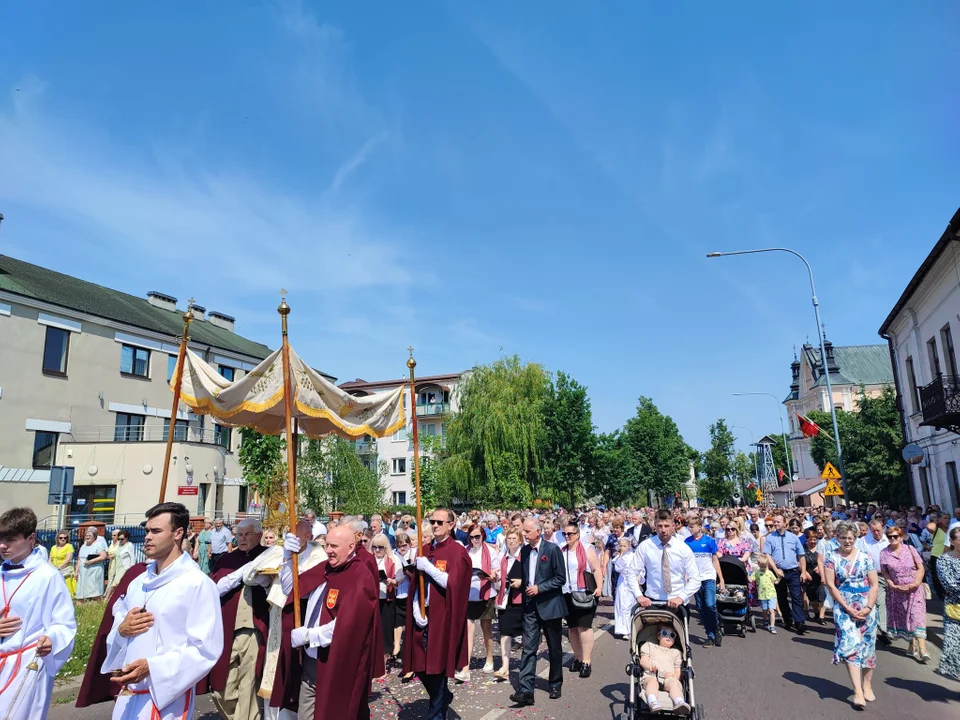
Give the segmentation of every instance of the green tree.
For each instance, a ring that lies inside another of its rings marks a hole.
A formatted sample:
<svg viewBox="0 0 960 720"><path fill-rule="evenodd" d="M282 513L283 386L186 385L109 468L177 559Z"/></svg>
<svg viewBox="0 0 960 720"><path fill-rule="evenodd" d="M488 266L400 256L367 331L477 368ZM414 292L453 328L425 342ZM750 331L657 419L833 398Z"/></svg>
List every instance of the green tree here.
<svg viewBox="0 0 960 720"><path fill-rule="evenodd" d="M640 396L635 416L627 421L624 428L626 439L635 456L635 462L638 473L638 487L633 491L639 494L652 489L659 498L681 491L690 478L691 448L685 443L673 419L662 414L650 398Z"/></svg>
<svg viewBox="0 0 960 720"><path fill-rule="evenodd" d="M285 448L285 441L279 436L272 436L263 434L250 427L243 427L241 431L241 443L238 453L238 461L243 470L244 477L249 487L255 487L263 497L269 494L269 486L272 480L281 475L285 466L284 458Z"/></svg>
<svg viewBox="0 0 960 720"><path fill-rule="evenodd" d="M738 451L733 462L733 469L734 487L744 502L754 501L754 497L750 493L748 486L755 481L755 475L754 462L751 455Z"/></svg>
<svg viewBox="0 0 960 720"><path fill-rule="evenodd" d="M630 499L641 499L642 491L640 474L636 456L625 434L619 431L608 434L602 433L596 436L595 461L594 471L588 479L587 492L592 499L601 500L610 505L620 505ZM641 500L646 504L646 497Z"/></svg>
<svg viewBox="0 0 960 720"><path fill-rule="evenodd" d="M594 469L596 439L594 433L590 403L586 388L560 370L551 386L549 401L544 404L544 416L545 436L542 478L544 486L554 491L555 499L568 503L568 507L575 507L578 499L582 498L588 481Z"/></svg>
<svg viewBox="0 0 960 720"><path fill-rule="evenodd" d="M462 378L458 390L459 410L447 425L446 441L449 457L443 464L451 495L456 500L490 506L526 506L538 490L545 440L544 410L550 399L550 380L543 368L535 364L522 364L516 355L474 368Z"/></svg>
<svg viewBox="0 0 960 720"><path fill-rule="evenodd" d="M445 448L445 436L419 436L421 492L421 505L424 512L431 508L441 507L452 504L453 494L448 469L446 462L449 456ZM415 496L409 504L415 505L416 501Z"/></svg>
<svg viewBox="0 0 960 720"><path fill-rule="evenodd" d="M888 502L892 506L908 505L911 497L906 475L906 467L900 453L904 443L894 390L888 386L876 397L868 397L861 386L858 396L856 412L836 411L844 458L844 466L850 497L846 500L857 502ZM812 439L811 456L821 470L828 460L837 466L835 442L822 432ZM830 413L815 411L808 416L828 433L832 433Z"/></svg>
<svg viewBox="0 0 960 720"><path fill-rule="evenodd" d="M302 499L313 509L324 507L329 510L337 510L351 515L360 514L368 515L377 512L382 508L387 488L381 478L387 474L386 462L382 462L374 469L365 466L350 442L338 436L329 436L318 440L310 440L298 463L298 489Z"/></svg>
<svg viewBox="0 0 960 720"><path fill-rule="evenodd" d="M720 419L710 426L711 447L704 455L702 467L705 475L698 481L698 492L700 500L706 505L715 506L729 502L734 490L734 447L735 437L726 424L725 419Z"/></svg>

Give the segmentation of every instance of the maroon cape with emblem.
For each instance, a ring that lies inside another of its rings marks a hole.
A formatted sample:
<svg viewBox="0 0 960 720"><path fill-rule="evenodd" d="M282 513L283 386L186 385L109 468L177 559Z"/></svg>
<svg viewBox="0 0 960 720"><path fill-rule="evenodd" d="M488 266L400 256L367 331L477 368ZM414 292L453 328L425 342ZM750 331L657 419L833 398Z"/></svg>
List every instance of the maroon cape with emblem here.
<svg viewBox="0 0 960 720"><path fill-rule="evenodd" d="M221 608L224 633L223 652L207 678L207 689L223 692L226 686L233 643L233 635L240 596L244 586L243 584L221 597ZM254 626L260 637L256 666L256 678L262 677L266 651L266 641L269 631L269 607L266 597L266 590L261 587L252 587ZM238 550L222 555L209 576L215 582L254 559L268 548L259 545L246 552ZM198 687L205 684L202 680ZM250 683L255 679L249 678Z"/></svg>
<svg viewBox="0 0 960 720"><path fill-rule="evenodd" d="M379 618L379 584L373 581L363 561L355 556L336 569L325 561L300 575L301 616L305 618L309 594L327 582L316 627L337 620L331 645L325 648L317 648L317 672L314 719L319 720L351 720L369 717L367 701L372 679L373 656L383 661L383 646ZM277 674L270 705L297 712L301 685L303 649L292 649L290 637L293 626L293 601L291 597L284 609L282 620L282 635Z"/></svg>
<svg viewBox="0 0 960 720"><path fill-rule="evenodd" d="M379 593L379 570L376 558L362 545L358 544L355 553L356 559L370 570ZM385 660L382 653L377 655L373 658L372 677L377 678L381 677L386 674ZM379 625L379 604L377 610L377 621Z"/></svg>
<svg viewBox="0 0 960 720"><path fill-rule="evenodd" d="M113 591L107 604L91 650L91 655L86 667L82 683L76 698L76 707L80 708L115 699L121 688L117 683L111 682L110 677L101 673L101 668L107 656L107 638L112 628L114 603L125 595L131 581L147 569L147 563L139 563L132 566L126 571Z"/></svg>
<svg viewBox="0 0 960 720"><path fill-rule="evenodd" d="M453 677L454 673L467 664L467 651L464 639L466 630L467 608L472 571L472 563L466 550L461 544L449 537L438 545L425 544L421 550L423 555L441 570L445 569L448 575L447 589L442 588L424 574L425 585L429 585L429 605L427 609L427 646L424 650L423 630L416 625L413 612L414 592L409 595L403 657L403 673L416 672ZM415 572L411 582L411 587L417 587L419 581Z"/></svg>

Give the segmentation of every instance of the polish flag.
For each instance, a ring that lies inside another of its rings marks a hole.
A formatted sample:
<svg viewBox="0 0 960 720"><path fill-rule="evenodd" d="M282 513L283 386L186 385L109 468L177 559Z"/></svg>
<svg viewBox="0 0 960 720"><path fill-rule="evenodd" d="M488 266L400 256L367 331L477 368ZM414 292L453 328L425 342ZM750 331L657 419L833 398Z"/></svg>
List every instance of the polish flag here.
<svg viewBox="0 0 960 720"><path fill-rule="evenodd" d="M806 437L815 437L821 432L821 428L814 422L805 416L798 413L797 417L800 423L799 428L801 433Z"/></svg>

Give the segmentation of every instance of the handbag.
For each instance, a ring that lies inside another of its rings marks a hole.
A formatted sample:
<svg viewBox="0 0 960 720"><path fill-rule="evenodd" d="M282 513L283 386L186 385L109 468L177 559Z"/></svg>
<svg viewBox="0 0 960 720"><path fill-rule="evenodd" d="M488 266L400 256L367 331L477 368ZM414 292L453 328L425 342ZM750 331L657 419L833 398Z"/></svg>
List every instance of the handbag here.
<svg viewBox="0 0 960 720"><path fill-rule="evenodd" d="M587 568L588 571L584 573L584 582L585 592L575 591L571 593L571 599L573 606L579 609L588 610L593 609L596 605L597 598L593 595L597 588L597 584L593 572L589 572L589 562Z"/></svg>

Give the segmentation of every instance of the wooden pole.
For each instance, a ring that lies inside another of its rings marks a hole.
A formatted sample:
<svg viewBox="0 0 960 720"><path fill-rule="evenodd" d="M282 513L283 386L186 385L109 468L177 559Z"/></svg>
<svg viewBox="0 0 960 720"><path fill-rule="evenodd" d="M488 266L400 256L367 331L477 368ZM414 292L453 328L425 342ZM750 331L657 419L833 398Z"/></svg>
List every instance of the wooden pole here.
<svg viewBox="0 0 960 720"><path fill-rule="evenodd" d="M290 532L295 534L298 521L297 514L297 501L295 468L296 464L296 438L293 431L292 409L294 388L292 383L288 337L288 318L290 308L285 299L286 291L281 291L282 300L278 309L282 322L282 354L285 418L288 494L288 513ZM299 591L299 574L298 553L291 556L292 568L294 627L301 627L301 611Z"/></svg>
<svg viewBox="0 0 960 720"><path fill-rule="evenodd" d="M169 425L166 441L165 456L158 503L164 503L166 491L176 425L176 418L180 401L184 366L187 347L189 339L189 326L194 318L192 311L194 301L192 297L188 303L188 308L183 317L184 327L179 348L174 387L174 393Z"/></svg>
<svg viewBox="0 0 960 720"><path fill-rule="evenodd" d="M413 454L415 485L417 534L417 547L418 557L422 550L423 543L422 528L422 517L420 472L418 426L416 410L415 368L417 363L413 356L413 347L408 347L410 356L406 364L410 372L410 383L411 413L413 429ZM426 614L425 607L425 584L422 572L418 573L420 614L423 618Z"/></svg>

